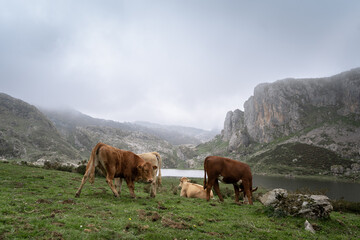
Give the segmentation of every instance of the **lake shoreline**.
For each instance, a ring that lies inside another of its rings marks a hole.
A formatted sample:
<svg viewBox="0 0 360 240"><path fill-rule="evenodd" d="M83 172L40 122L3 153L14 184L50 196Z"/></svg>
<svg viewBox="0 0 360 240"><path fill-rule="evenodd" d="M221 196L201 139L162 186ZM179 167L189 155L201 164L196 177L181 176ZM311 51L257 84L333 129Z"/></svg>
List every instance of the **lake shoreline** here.
<svg viewBox="0 0 360 240"><path fill-rule="evenodd" d="M360 185L360 178L356 179L349 179L337 176L314 175L291 175L285 174L287 175L282 174L264 173L253 173L253 175L263 176L276 177L282 177L290 179L305 179L323 181L330 181L342 183L359 183ZM176 170L180 170L189 171L196 170L203 171L203 169L192 169L176 168ZM174 169L172 168L163 168L166 169Z"/></svg>
<svg viewBox="0 0 360 240"><path fill-rule="evenodd" d="M350 202L360 202L360 186L359 182L341 181L338 179L330 178L322 176L321 177L307 176L291 176L263 174L253 174L253 186L259 187L267 190L271 190L277 188L282 188L287 190L290 192L306 192L314 194L322 194L327 196L333 200L339 200L343 199ZM180 179L181 177L185 177L203 180L204 178L204 170L191 170L169 169L162 169L162 177L172 177Z"/></svg>

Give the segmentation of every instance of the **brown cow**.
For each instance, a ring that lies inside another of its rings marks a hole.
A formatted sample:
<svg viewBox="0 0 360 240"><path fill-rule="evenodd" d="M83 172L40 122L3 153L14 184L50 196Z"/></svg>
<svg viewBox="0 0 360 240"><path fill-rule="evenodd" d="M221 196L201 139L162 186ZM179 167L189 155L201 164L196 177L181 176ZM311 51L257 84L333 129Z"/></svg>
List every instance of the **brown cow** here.
<svg viewBox="0 0 360 240"><path fill-rule="evenodd" d="M210 192L213 186L215 191L219 197L220 201L224 201L222 196L220 192L218 180L228 184L233 184L235 193L235 202L239 204L239 193L244 190L244 194L248 199L249 204L253 205L252 196L252 192L257 190L258 188L252 189L252 176L250 168L247 164L234 160L227 158L215 156L207 156L204 162L204 188L207 192L206 198L208 202L210 198ZM206 173L208 176L208 182L206 182Z"/></svg>
<svg viewBox="0 0 360 240"><path fill-rule="evenodd" d="M106 177L106 181L117 198L119 195L113 184L113 178L124 178L128 186L131 196L135 198L134 187L134 181L139 181L141 180L149 183L153 183L153 170L157 168L157 166L152 166L151 163L147 162L141 158L137 155L129 151L125 151L102 143L98 143L93 149L84 174L80 187L76 193L76 197L79 197L83 186L90 175L90 183L94 183L95 167L98 167L101 171Z"/></svg>
<svg viewBox="0 0 360 240"><path fill-rule="evenodd" d="M161 166L162 162L160 154L156 152L148 152L150 153L136 154L139 156L147 162L150 162L153 166L157 166L157 167L153 172L154 180L151 184L150 189L150 195L151 197L155 197L156 196L156 192L157 186L161 185ZM120 195L122 182L121 178L115 178L115 187L118 191ZM157 175L158 173L158 177Z"/></svg>
<svg viewBox="0 0 360 240"><path fill-rule="evenodd" d="M206 199L206 190L204 190L203 186L199 185L200 184L191 183L188 178L184 177L183 176L180 180L179 188L180 186L181 188L180 196L182 197L193 198L197 198ZM210 197L213 198L213 193L211 190L210 195Z"/></svg>

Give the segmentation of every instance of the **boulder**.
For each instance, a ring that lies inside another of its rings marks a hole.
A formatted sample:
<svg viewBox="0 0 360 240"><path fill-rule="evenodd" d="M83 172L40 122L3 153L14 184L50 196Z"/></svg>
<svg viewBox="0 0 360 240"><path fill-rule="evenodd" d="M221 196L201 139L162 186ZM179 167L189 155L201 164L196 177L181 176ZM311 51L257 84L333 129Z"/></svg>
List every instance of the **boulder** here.
<svg viewBox="0 0 360 240"><path fill-rule="evenodd" d="M32 164L36 166L42 167L46 164L45 163L47 160L43 158L41 158L36 161L32 163Z"/></svg>
<svg viewBox="0 0 360 240"><path fill-rule="evenodd" d="M279 203L279 199L280 199L287 196L288 195L287 190L279 188L275 189L274 189L266 193L259 198L259 200L262 204L266 206L270 206L274 207Z"/></svg>
<svg viewBox="0 0 360 240"><path fill-rule="evenodd" d="M292 216L296 216L314 219L323 218L325 219L330 217L330 213L333 209L328 197L324 195L315 195L293 194L288 194L286 190L282 189L274 189L268 192L259 198L260 202L264 205L273 207L275 212L282 213L286 215Z"/></svg>

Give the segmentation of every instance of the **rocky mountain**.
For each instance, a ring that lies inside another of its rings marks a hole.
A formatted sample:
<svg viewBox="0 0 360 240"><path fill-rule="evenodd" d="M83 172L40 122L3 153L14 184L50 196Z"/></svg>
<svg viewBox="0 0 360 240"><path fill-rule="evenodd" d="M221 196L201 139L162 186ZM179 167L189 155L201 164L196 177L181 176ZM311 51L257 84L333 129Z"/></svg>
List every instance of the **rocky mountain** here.
<svg viewBox="0 0 360 240"><path fill-rule="evenodd" d="M93 147L99 142L103 142L119 148L128 150L138 153L153 151L157 151L162 155L164 168L187 167L182 151L183 147L174 146L165 140L151 134L149 129L143 126L130 123L122 123L94 118L73 110L52 111L43 109L41 111L37 108L21 100L12 97L0 92L0 158L7 159L15 159L30 162L44 163L46 161L62 163L73 163L78 164L80 161L87 160Z"/></svg>
<svg viewBox="0 0 360 240"><path fill-rule="evenodd" d="M190 144L197 145L208 141L214 138L221 131L213 130L209 131L201 129L189 127L170 125L164 125L147 122L142 121L138 121L134 124L141 126L146 127L148 132L154 135L166 140L170 143L175 145Z"/></svg>
<svg viewBox="0 0 360 240"><path fill-rule="evenodd" d="M35 107L21 100L12 97L4 93L0 93L0 157L5 158L16 158L32 162L44 158L53 161L62 161L69 160L76 161L81 159L79 152L63 139L53 124Z"/></svg>
<svg viewBox="0 0 360 240"><path fill-rule="evenodd" d="M211 141L199 145L187 156L192 157L193 165L198 168L202 167L203 159L208 155L219 155L247 162L255 173L262 174L303 175L337 175L354 180L359 179L360 165L360 67L331 77L306 79L286 79L258 85L254 90L254 94L244 103L244 111L239 110L229 111L226 115L222 132Z"/></svg>
<svg viewBox="0 0 360 240"><path fill-rule="evenodd" d="M176 142L183 141L186 143L191 143L197 139L191 136L186 139L178 132L163 127L162 131L157 130L161 125L147 123L146 127L144 124L124 123L108 120L93 118L77 111L68 109L64 110L50 110L41 108L41 111L51 120L62 136L84 156L88 156L92 148L98 142L103 142L119 148L129 150L138 153L156 151L160 153L164 159L164 167L173 167L186 166L184 157L181 151L181 148L166 140L171 139Z"/></svg>
<svg viewBox="0 0 360 240"><path fill-rule="evenodd" d="M161 139L147 133L136 131L129 131L111 127L97 126L80 126L75 128L73 132L70 132L67 139L72 143L74 147L80 151L84 156L88 156L92 148L100 141L118 148L128 150L137 153L141 153L155 151L159 152L163 159L163 166L167 168L173 167L178 167L178 164L181 164L182 160L179 156L181 156L180 150L176 147Z"/></svg>
<svg viewBox="0 0 360 240"><path fill-rule="evenodd" d="M191 144L196 145L210 140L220 132L215 130L209 131L195 128L169 125L164 125L141 121L137 121L132 123L128 122L123 123L115 121L94 118L75 110L69 109L51 109L39 108L55 125L62 133L65 137L77 127L92 126L110 127L128 131L136 131L146 133L155 136L168 142L173 145Z"/></svg>
<svg viewBox="0 0 360 240"><path fill-rule="evenodd" d="M261 84L256 87L253 95L244 103L244 111L237 110L228 112L226 116L222 133L222 139L229 142L228 150L235 151L239 148L254 143L269 143L280 138L287 138L287 142L299 142L311 144L329 149L349 158L359 158L360 138L360 67L331 77L311 79L285 79L270 83Z"/></svg>

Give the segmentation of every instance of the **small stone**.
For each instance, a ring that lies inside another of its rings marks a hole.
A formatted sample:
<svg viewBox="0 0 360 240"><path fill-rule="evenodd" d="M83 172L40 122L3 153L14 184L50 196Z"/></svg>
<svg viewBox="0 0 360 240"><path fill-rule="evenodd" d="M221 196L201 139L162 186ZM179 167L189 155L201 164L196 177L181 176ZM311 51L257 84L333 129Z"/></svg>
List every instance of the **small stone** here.
<svg viewBox="0 0 360 240"><path fill-rule="evenodd" d="M306 220L304 224L305 228L305 230L310 232L314 234L315 234L315 230L314 230L312 225L307 221L309 220Z"/></svg>

